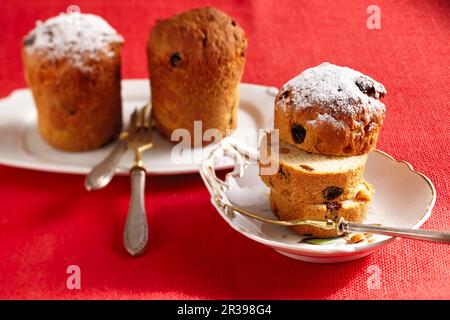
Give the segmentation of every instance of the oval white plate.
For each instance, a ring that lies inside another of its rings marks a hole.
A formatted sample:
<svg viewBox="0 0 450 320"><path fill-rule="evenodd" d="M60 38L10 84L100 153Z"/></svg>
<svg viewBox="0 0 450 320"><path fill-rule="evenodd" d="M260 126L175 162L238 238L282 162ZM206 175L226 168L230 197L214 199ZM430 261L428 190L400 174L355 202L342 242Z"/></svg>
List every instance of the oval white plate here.
<svg viewBox="0 0 450 320"><path fill-rule="evenodd" d="M27 88L14 91L10 96L0 100L0 164L46 171L69 173L86 174L95 165L104 158L112 148L111 144L95 151L76 153L59 151L48 145L37 132L36 125L36 113L31 93ZM251 129L254 133L259 128L268 128L272 126L273 112L266 110L273 110L273 94L267 87L250 84L240 84L240 91L241 96L238 114L238 127L235 133L230 136L235 139L246 142L250 146L256 146L258 140L256 135L246 135ZM154 147L143 155L143 159L149 174L176 174L197 172L200 163L215 145L202 148L196 148L190 155L190 161L181 162L172 160L171 153L174 145L154 132ZM134 109L143 105L149 100L149 80L131 79L122 81L123 113L124 123L128 122L129 116ZM130 151L118 165L117 173L127 173L133 160L133 156ZM221 168L229 167L232 162L222 163Z"/></svg>
<svg viewBox="0 0 450 320"><path fill-rule="evenodd" d="M374 185L376 191L373 200L370 205L366 223L380 223L386 226L409 228L418 228L429 218L436 199L436 191L431 181L424 175L415 171L409 163L402 161L397 161L386 153L377 150L370 153L364 175L367 180ZM230 226L240 233L253 240L268 246L280 253L291 258L309 262L324 263L332 263L349 261L361 258L392 242L396 238L380 235L373 235L370 240L355 244L348 243L344 238L338 238L330 243L321 245L299 242L305 238L295 233L286 227L273 225L249 218L239 214L229 215L213 200L212 203L222 217ZM212 196L212 200L220 193L227 203L267 218L276 219L270 210L269 199L269 190L262 182L258 175L258 164L250 164L246 166L242 178L235 174L238 170L226 176L225 183L218 180L221 187L210 187L216 184L207 181L218 181L210 178L208 166L213 167L206 162L200 172Z"/></svg>

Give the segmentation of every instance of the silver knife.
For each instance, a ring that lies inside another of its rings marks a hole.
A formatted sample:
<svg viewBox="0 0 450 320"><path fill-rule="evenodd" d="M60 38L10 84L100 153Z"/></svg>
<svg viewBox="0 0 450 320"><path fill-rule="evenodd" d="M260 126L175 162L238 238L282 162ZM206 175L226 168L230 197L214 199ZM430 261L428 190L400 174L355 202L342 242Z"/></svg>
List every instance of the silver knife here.
<svg viewBox="0 0 450 320"><path fill-rule="evenodd" d="M91 191L99 189L104 187L109 184L113 177L116 169L121 159L128 149L128 139L129 135L128 131L123 131L120 135L118 141L110 153L97 165L93 168L87 176L84 183L86 190Z"/></svg>

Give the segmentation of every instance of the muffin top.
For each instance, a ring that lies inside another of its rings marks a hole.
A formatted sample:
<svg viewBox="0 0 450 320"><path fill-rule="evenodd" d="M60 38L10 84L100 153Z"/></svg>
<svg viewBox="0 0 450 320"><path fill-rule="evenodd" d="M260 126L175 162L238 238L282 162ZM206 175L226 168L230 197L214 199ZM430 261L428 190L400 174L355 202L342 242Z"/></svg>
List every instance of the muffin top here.
<svg viewBox="0 0 450 320"><path fill-rule="evenodd" d="M387 94L384 86L373 79L359 72L349 68L339 66L326 62L314 67L306 70L296 77L289 81L281 88L276 100L276 107L285 109L289 108L293 108L293 112L300 112L311 117L310 121L312 125L319 120L328 122L338 127L342 127L345 123L350 124L352 120L359 120L361 116L365 117L378 118L382 121L385 113L385 105L379 100Z"/></svg>
<svg viewBox="0 0 450 320"><path fill-rule="evenodd" d="M102 18L96 15L75 12L75 13L66 14L62 13L55 17L50 18L44 22L37 20L36 27L27 34L23 41L24 47L27 53L43 55L51 60L65 59L73 63L73 65L81 69L89 68L89 60L98 60L99 54L103 54L107 56L112 56L116 53L113 44L123 44L123 38Z"/></svg>
<svg viewBox="0 0 450 320"><path fill-rule="evenodd" d="M330 155L343 156L359 155L367 153L375 148L380 129L384 121L386 110L385 105L379 100L387 94L384 86L373 79L359 72L346 67L342 67L327 63L323 63L317 66L306 70L296 77L286 83L280 90L275 100L275 109L274 128L279 129L280 139L286 142L294 144L299 148L305 151Z"/></svg>
<svg viewBox="0 0 450 320"><path fill-rule="evenodd" d="M240 27L238 23L225 13L217 9L209 7L203 7L184 12L164 20L159 20L153 28L149 39L148 46L151 53L151 59L158 60L158 64L163 64L172 69L184 68L198 71L200 66L207 66L213 68L222 66L230 61L239 61L245 58L247 46L247 37L244 30Z"/></svg>

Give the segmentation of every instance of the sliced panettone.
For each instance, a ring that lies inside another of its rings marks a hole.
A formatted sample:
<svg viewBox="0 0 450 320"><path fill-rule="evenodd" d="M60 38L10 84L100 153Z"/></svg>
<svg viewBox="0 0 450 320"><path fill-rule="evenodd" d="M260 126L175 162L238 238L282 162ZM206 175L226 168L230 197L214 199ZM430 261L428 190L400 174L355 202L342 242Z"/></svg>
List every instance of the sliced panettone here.
<svg viewBox="0 0 450 320"><path fill-rule="evenodd" d="M367 159L367 154L357 156L343 157L309 153L287 143L280 141L279 148L279 155L278 162L273 151L264 161L260 161L260 177L266 185L278 193L294 199L299 202L312 204L321 203L328 201L341 201L354 198L362 181L362 177ZM273 161L278 163L278 171L273 174L265 175L262 169L267 163Z"/></svg>
<svg viewBox="0 0 450 320"><path fill-rule="evenodd" d="M270 200L271 210L277 215L280 220L291 220L300 219L325 221L329 219L336 221L341 217L348 221L357 222L363 222L367 213L370 200L365 200L366 198L362 200L358 200L360 193L367 193L371 196L373 192L372 186L365 182L361 185L364 186L353 199L341 201L329 201L317 204L305 204L273 190L270 191ZM339 235L333 230L326 230L311 226L296 226L291 229L300 234L320 238L331 238Z"/></svg>

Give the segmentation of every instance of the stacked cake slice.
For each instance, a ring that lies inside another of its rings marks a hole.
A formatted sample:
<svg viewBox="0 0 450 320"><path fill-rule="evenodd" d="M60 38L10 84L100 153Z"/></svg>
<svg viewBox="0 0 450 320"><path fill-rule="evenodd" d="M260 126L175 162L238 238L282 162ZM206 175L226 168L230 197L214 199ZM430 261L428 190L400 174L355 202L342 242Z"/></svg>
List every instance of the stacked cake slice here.
<svg viewBox="0 0 450 320"><path fill-rule="evenodd" d="M317 67L307 70L281 88L275 102L275 129L279 129L279 143L278 154L270 150L267 161L260 162L261 169L268 163L277 163L278 171L268 174L260 170L261 179L270 189L270 202L272 211L282 220L304 219L313 220L337 220L341 217L348 221L361 222L365 219L369 204L372 198L373 188L363 177L368 154L375 146L379 131L384 118L384 106L378 99L385 94L384 87L370 78L354 70L325 63ZM297 226L293 228L298 233L323 238L336 237L335 230L324 230L310 226ZM263 139L261 146L270 148L269 139Z"/></svg>
<svg viewBox="0 0 450 320"><path fill-rule="evenodd" d="M315 220L335 220L341 217L349 221L362 222L366 215L368 204L371 199L373 188L363 178L364 169L367 159L367 154L347 157L333 156L309 153L280 140L278 166L278 172L272 175L261 175L262 180L270 189L270 201L272 211L282 220L306 219ZM335 232L307 226L298 226L293 229L299 233L324 238L336 236ZM272 161L278 161L273 157Z"/></svg>

